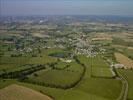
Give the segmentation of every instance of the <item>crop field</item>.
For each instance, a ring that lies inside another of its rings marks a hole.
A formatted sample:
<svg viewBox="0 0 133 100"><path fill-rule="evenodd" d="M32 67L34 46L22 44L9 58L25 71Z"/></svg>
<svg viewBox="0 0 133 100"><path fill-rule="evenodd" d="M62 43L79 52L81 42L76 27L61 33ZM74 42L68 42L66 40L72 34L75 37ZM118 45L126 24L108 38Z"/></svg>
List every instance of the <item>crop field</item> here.
<svg viewBox="0 0 133 100"><path fill-rule="evenodd" d="M0 64L21 64L19 65L26 64L45 64L49 62L54 62L58 59L47 56L44 56L42 57L28 57L30 58L26 57L12 57L14 58L10 57L1 57L0 60Z"/></svg>
<svg viewBox="0 0 133 100"><path fill-rule="evenodd" d="M29 61L28 63L31 64L44 64L54 62L58 61L57 60L57 58L55 58L43 55L45 56L41 57L32 57Z"/></svg>
<svg viewBox="0 0 133 100"><path fill-rule="evenodd" d="M28 63L28 62L30 58L26 57L27 58L23 57L0 57L0 64L24 64Z"/></svg>
<svg viewBox="0 0 133 100"><path fill-rule="evenodd" d="M92 76L95 77L105 77L110 78L114 76L116 76L112 74L112 69L108 68L92 68Z"/></svg>
<svg viewBox="0 0 133 100"><path fill-rule="evenodd" d="M128 69L133 68L133 60L132 60L120 53L115 53L116 60L120 63L123 64L125 69Z"/></svg>
<svg viewBox="0 0 133 100"><path fill-rule="evenodd" d="M28 76L29 81L31 81L34 83L28 82L21 82L9 80L2 81L0 82L1 88L4 87L5 87L10 84L17 84L22 85L35 90L44 94L48 94L49 95L56 100L78 100L88 100L88 98L91 100L114 100L119 97L119 96L121 89L121 83L119 80L113 79L95 78L91 77L91 70L90 63L91 59L84 56L78 56L78 58L86 67L86 71L84 76L82 80L74 87L66 90L58 88L52 88L51 89L50 84L58 85L62 86L71 84L79 79L80 76L82 71L82 66L76 63L77 62L66 63L71 65L68 68L59 70L53 69L49 69L49 67L46 69L35 72L32 74ZM47 82L49 85L45 86L46 84L44 86L39 84L35 84L35 82ZM64 63L59 63L59 65L62 64ZM104 66L103 68L108 68ZM58 64L57 62L57 64L56 67ZM97 57L96 59L98 59ZM96 66L95 68L97 68ZM102 93L101 91L102 89Z"/></svg>
<svg viewBox="0 0 133 100"><path fill-rule="evenodd" d="M65 62L60 62L62 61L58 62L55 66L55 68L59 69L63 69L62 70L67 68L68 66L69 68L69 64Z"/></svg>
<svg viewBox="0 0 133 100"><path fill-rule="evenodd" d="M14 65L16 64L12 65L13 64L8 65L6 66L8 67L5 66L6 64L5 65L1 65L0 67L3 67L0 71L0 72L4 71L9 72L19 71L30 68L32 67L29 65L20 65L22 66L18 65ZM10 65L11 67L10 69L9 67ZM7 68L3 68L5 67ZM13 66L13 67L12 68L12 66Z"/></svg>
<svg viewBox="0 0 133 100"><path fill-rule="evenodd" d="M75 62L71 62L70 65L66 70L73 71L73 72L82 73L83 69L83 67Z"/></svg>
<svg viewBox="0 0 133 100"><path fill-rule="evenodd" d="M92 43L95 44L100 44L104 45L111 44L113 42L110 40L93 40Z"/></svg>
<svg viewBox="0 0 133 100"><path fill-rule="evenodd" d="M86 71L83 81L81 81L81 82L77 87L76 85L76 89L77 89L84 92L92 94L99 96L100 96L113 100L118 97L121 90L121 82L119 80L113 79L96 78L91 77L91 66L90 68L91 62L90 63L91 59L84 56L80 56L78 57L80 61L86 65ZM102 89L102 93L101 91ZM115 90L115 94L114 92ZM111 83L113 84L110 84ZM98 88L95 88L96 87ZM111 95L108 95L109 94Z"/></svg>
<svg viewBox="0 0 133 100"><path fill-rule="evenodd" d="M48 48L50 49L46 49L42 50L42 54L41 52L42 55L47 55L48 56L50 54L58 52L62 52L63 50L59 48Z"/></svg>
<svg viewBox="0 0 133 100"><path fill-rule="evenodd" d="M103 59L100 55L98 56L90 58L92 57L88 58L90 59L90 63L92 66L93 67L105 68L109 68L109 66L105 60L103 60Z"/></svg>
<svg viewBox="0 0 133 100"><path fill-rule="evenodd" d="M92 41L96 41L105 40L112 40L112 38L108 37L96 37L98 38L93 38Z"/></svg>
<svg viewBox="0 0 133 100"><path fill-rule="evenodd" d="M97 44L101 44L106 45L107 44L111 44L113 39L112 38L111 36L103 33L99 34L95 34L97 35L95 36L91 39L92 41L92 43Z"/></svg>
<svg viewBox="0 0 133 100"><path fill-rule="evenodd" d="M43 85L43 83L50 86L55 86L53 85L63 87L68 86L75 83L75 82L79 80L80 76L80 74L68 71L65 71L61 70L63 71L55 70L42 70L38 72L36 72L37 76L34 75L34 73L28 77L28 82L33 81L33 82L37 82L38 83L39 81L40 85L42 83Z"/></svg>
<svg viewBox="0 0 133 100"><path fill-rule="evenodd" d="M1 71L5 70L11 72L19 70L30 68L23 65L31 65L42 64L46 65L46 69L38 70L31 74L28 74L26 79L22 82L15 80L9 80L5 79L0 82L1 88L5 87L11 84L16 84L24 86L45 94L50 95L53 99L58 100L84 100L88 100L88 98L91 100L114 100L118 98L121 90L122 85L120 81L112 78L113 76L112 71L107 63L103 59L100 55L93 58L89 58L82 55L78 56L79 61L83 64L84 64L86 69L84 75L82 74L84 69L82 65L78 64L73 58L71 63L64 62L59 59L61 57L57 57L49 56L49 54L57 53L62 52L66 52L65 50L57 48L52 48L48 49L41 49L41 53L36 57L30 57L32 56L24 57L1 57L0 60L0 69ZM72 85L76 84L76 85L70 89L69 89ZM57 63L58 64L50 65L53 63ZM81 81L81 77L82 75L82 79Z"/></svg>
<svg viewBox="0 0 133 100"><path fill-rule="evenodd" d="M19 65L15 64L0 64L0 72L6 70L6 71L10 71L10 70L18 68L20 65L18 64Z"/></svg>
<svg viewBox="0 0 133 100"><path fill-rule="evenodd" d="M24 69L23 67L20 67L27 64L45 64L55 62L57 61L57 58L55 58L47 56L42 56L44 57L28 57L30 58L24 57L12 57L14 58L10 57L0 57L0 71L6 70L7 71L11 71L15 70Z"/></svg>
<svg viewBox="0 0 133 100"><path fill-rule="evenodd" d="M128 81L129 88L127 89L129 89L128 93L128 97L127 100L133 100L133 70L127 70L129 69L125 70L123 69L119 69L117 70L121 73L119 74L122 74L123 77L126 78L127 82Z"/></svg>
<svg viewBox="0 0 133 100"><path fill-rule="evenodd" d="M120 45L113 45L113 47L114 47L120 52L129 58L133 60L133 47L124 46Z"/></svg>
<svg viewBox="0 0 133 100"><path fill-rule="evenodd" d="M12 85L10 85L0 90L0 100L53 100L51 98L38 92L28 88L14 84Z"/></svg>
<svg viewBox="0 0 133 100"><path fill-rule="evenodd" d="M129 49L129 48L123 51L122 53L128 57L133 60L133 46L132 49Z"/></svg>
<svg viewBox="0 0 133 100"><path fill-rule="evenodd" d="M33 14L35 16L1 16L0 19L0 100L133 100L133 36L133 17L124 16L123 14L119 16L111 15L105 15L101 14L97 15L66 15L55 15L51 14L42 16ZM34 0L30 0L31 3ZM122 67L124 64L124 68Z"/></svg>
<svg viewBox="0 0 133 100"><path fill-rule="evenodd" d="M111 78L115 76L115 74L112 69L111 67L110 69L110 67L106 61L105 62L101 56L97 56L92 58L91 57L89 58L90 60L91 71L91 75L94 77L104 77Z"/></svg>

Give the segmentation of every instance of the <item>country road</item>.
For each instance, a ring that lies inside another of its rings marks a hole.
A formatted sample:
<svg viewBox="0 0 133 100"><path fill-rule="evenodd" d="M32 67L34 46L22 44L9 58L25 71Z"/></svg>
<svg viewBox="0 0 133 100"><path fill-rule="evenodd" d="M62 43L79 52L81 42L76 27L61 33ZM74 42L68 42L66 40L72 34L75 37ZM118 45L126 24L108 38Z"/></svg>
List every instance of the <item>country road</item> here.
<svg viewBox="0 0 133 100"><path fill-rule="evenodd" d="M118 72L120 80L122 81L122 89L120 95L117 99L118 100L127 100L128 92L128 83L126 79Z"/></svg>

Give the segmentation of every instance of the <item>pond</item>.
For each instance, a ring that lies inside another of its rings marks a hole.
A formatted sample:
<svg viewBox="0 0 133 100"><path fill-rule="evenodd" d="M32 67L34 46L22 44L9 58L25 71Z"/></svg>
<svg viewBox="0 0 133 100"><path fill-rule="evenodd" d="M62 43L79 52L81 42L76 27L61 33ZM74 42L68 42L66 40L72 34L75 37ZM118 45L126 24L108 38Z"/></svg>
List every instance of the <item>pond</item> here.
<svg viewBox="0 0 133 100"><path fill-rule="evenodd" d="M55 52L57 53L53 53L49 54L49 56L62 58L66 58L71 56L71 53L67 52Z"/></svg>

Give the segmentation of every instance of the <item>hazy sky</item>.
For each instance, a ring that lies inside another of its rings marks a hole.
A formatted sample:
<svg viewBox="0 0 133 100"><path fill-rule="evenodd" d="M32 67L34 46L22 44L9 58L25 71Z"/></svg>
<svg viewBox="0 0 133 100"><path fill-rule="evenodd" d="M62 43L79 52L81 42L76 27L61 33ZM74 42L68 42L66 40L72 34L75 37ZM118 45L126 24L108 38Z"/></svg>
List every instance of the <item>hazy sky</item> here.
<svg viewBox="0 0 133 100"><path fill-rule="evenodd" d="M126 15L133 16L133 0L0 0L0 13L3 15L123 15L128 16Z"/></svg>

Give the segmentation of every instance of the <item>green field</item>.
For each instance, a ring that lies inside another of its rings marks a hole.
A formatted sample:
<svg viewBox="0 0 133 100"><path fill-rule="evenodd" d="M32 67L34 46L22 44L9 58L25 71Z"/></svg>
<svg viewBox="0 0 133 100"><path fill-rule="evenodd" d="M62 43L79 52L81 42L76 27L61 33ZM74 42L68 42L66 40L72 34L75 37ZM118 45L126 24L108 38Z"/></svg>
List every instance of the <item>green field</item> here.
<svg viewBox="0 0 133 100"><path fill-rule="evenodd" d="M87 70L86 68L86 73L82 82L81 83L81 84L78 88L83 91L84 91L97 95L107 98L112 100L117 98L118 97L121 90L121 85L122 85L120 81L115 79L109 79L99 78L95 78L91 77L91 67L89 66L90 64L91 59L83 56L80 56L79 58L81 62L83 62L86 66ZM102 89L102 93L101 91ZM108 95L109 94L111 95Z"/></svg>
<svg viewBox="0 0 133 100"><path fill-rule="evenodd" d="M22 57L1 57L0 60L0 71L4 71L3 70L7 71L11 71L15 70L24 69L23 67L20 67L27 64L45 64L55 62L58 60L55 58L54 58L47 56L43 56L45 57L28 57L30 58Z"/></svg>
<svg viewBox="0 0 133 100"><path fill-rule="evenodd" d="M70 67L68 66L69 64L65 62L60 62L62 61L58 62L55 66L55 68L62 70L68 68L66 67Z"/></svg>
<svg viewBox="0 0 133 100"><path fill-rule="evenodd" d="M75 62L71 62L69 67L65 69L67 70L74 71L72 72L82 73L83 69L83 67L82 66L78 64L74 61Z"/></svg>
<svg viewBox="0 0 133 100"><path fill-rule="evenodd" d="M128 81L129 88L127 89L129 89L128 94L128 99L126 100L133 100L133 70L129 70L119 69L118 72L119 70L120 74L122 74L123 77L126 78L127 82Z"/></svg>
<svg viewBox="0 0 133 100"><path fill-rule="evenodd" d="M3 81L1 80L0 84L1 88L2 88L10 84L14 83L18 84L31 88L40 92L48 95L52 97L56 100L78 100L89 100L87 99L94 100L114 100L119 97L119 96L121 89L121 83L119 80L113 79L95 78L91 77L91 69L90 64L91 59L84 56L78 56L78 59L86 66L86 70L85 75L81 81L74 87L70 89L65 90L63 89L46 87L44 86L35 84L19 82L16 80L7 80ZM75 62L71 62L69 67L65 69L58 70L54 69L48 69L35 72L37 75L37 77L34 73L28 77L31 79L39 82L40 80L46 82L50 84L54 84L56 83L58 85L70 84L71 82L76 81L79 77L80 73L82 69L82 66L81 66ZM59 63L59 65L60 67L60 64L64 64L63 63ZM57 63L56 67L58 65ZM107 67L102 67L105 68ZM44 81L45 80L47 81Z"/></svg>
<svg viewBox="0 0 133 100"><path fill-rule="evenodd" d="M36 90L33 92L39 92L50 97L53 100L133 100L133 71L131 67L133 58L133 18L126 16L108 16L103 15L93 16L89 16L73 15L75 16L63 15L59 16L50 14L45 16L4 16L0 17L0 96L0 100L2 95L2 99L6 100L10 98L15 100L19 100L19 98L25 100L25 98L29 100L30 93L33 95L33 99L38 100L39 98L31 92L26 92L30 87L31 91ZM72 2L65 2L67 6L67 4Z"/></svg>
<svg viewBox="0 0 133 100"><path fill-rule="evenodd" d="M0 72L4 71L9 72L19 71L33 67L30 65L23 65L19 66L21 65L9 64L10 65L7 64L3 64L5 65L0 65L1 69ZM2 69L2 67L3 67L3 68Z"/></svg>
<svg viewBox="0 0 133 100"><path fill-rule="evenodd" d="M88 58L89 63L86 63L87 67L89 65L91 68L90 67L91 71L91 75L94 77L100 77L111 78L115 76L112 72L114 71L110 68L110 67L108 63L104 60L103 59L101 56L95 56L97 57L92 57Z"/></svg>
<svg viewBox="0 0 133 100"><path fill-rule="evenodd" d="M111 71L111 69L107 68L92 68L92 76L95 77L105 77L110 78L114 76Z"/></svg>
<svg viewBox="0 0 133 100"><path fill-rule="evenodd" d="M38 83L42 84L40 83L44 84L43 83L49 86L65 87L69 86L68 87L72 84L73 84L77 81L78 81L80 77L80 73L75 73L70 71L58 70L42 70L34 73L29 76L28 77L28 82L34 82L40 84ZM33 75L36 73L37 75L38 76Z"/></svg>
<svg viewBox="0 0 133 100"><path fill-rule="evenodd" d="M109 68L109 66L105 60L103 60L103 59L100 55L95 57L90 57L89 60L90 58L90 63L92 66L93 67L105 68Z"/></svg>

